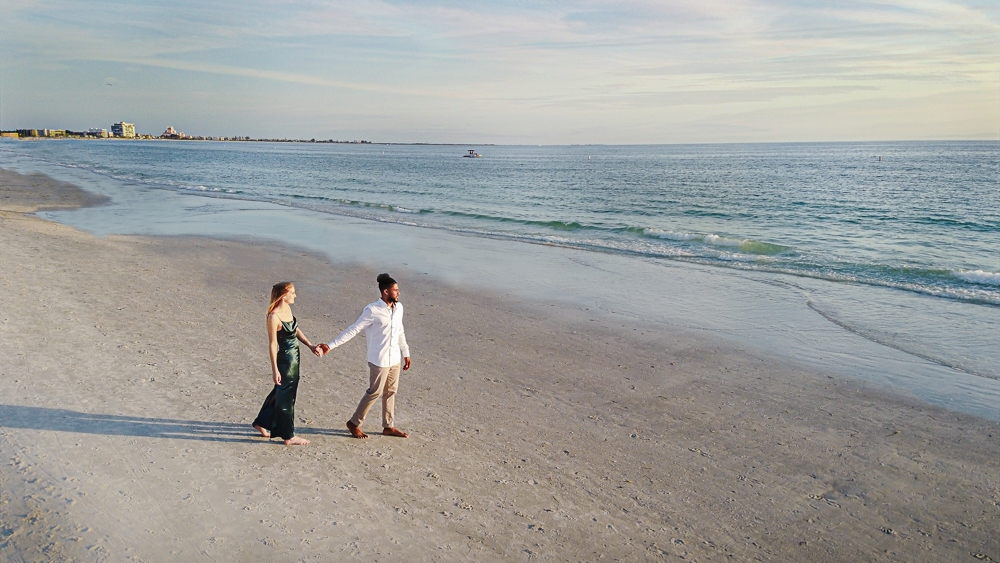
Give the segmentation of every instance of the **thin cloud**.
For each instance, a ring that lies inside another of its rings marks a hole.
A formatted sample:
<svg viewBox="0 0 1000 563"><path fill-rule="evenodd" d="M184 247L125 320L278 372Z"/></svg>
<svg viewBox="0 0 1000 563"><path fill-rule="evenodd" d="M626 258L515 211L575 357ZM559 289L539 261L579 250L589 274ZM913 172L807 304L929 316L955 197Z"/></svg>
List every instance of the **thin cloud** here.
<svg viewBox="0 0 1000 563"><path fill-rule="evenodd" d="M105 59L106 62L114 62L203 73L254 78L314 86L322 86L366 92L376 92L412 96L462 98L473 98L474 94L462 94L445 90L426 90L391 87L375 84L332 80L316 76L215 64L205 64L194 62L165 59L140 58L122 58L118 59Z"/></svg>
<svg viewBox="0 0 1000 563"><path fill-rule="evenodd" d="M281 107L328 116L328 109L316 107L319 91L337 97L341 115L371 115L381 107L401 107L413 113L393 112L393 120L425 124L431 115L455 121L440 129L467 130L450 106L457 101L470 104L464 115L483 111L482 124L499 121L486 111L552 111L552 107L603 128L608 120L596 114L617 108L658 113L650 119L674 119L668 110L682 104L709 117L733 103L766 107L770 104L849 104L902 95L905 90L932 100L947 90L995 92L995 78L1000 69L1000 9L989 4L943 0L889 0L834 3L787 0L662 1L658 0L472 3L454 0L402 1L236 0L159 2L111 0L0 0L0 44L4 68L27 83L49 79L32 74L34 69L50 70L53 90L69 87L54 80L58 73L99 67L100 74L116 73L117 66L137 65L154 75L159 69L189 75L203 90L222 100L230 90L231 77L251 80ZM146 75L136 78L136 88L156 88L160 84ZM985 120L1000 123L995 107L985 109ZM308 87L308 94L282 87L289 84ZM476 101L493 104L489 110L475 106Z"/></svg>

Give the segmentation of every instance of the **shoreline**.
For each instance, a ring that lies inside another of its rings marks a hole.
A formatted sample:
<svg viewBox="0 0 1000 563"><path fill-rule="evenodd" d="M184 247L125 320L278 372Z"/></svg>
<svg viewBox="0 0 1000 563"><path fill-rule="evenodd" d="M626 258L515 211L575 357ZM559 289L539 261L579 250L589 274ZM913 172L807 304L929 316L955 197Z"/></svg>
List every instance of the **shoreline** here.
<svg viewBox="0 0 1000 563"><path fill-rule="evenodd" d="M268 387L262 317L268 287L283 278L296 280L300 324L313 341L333 337L378 296L372 288L378 268L333 264L321 253L282 245L195 237L98 236L24 215L45 189L68 201L75 187L40 183L23 192L17 208L0 211L4 318L0 333L11 360L2 370L12 385L0 392L0 428L8 457L0 473L4 490L17 491L3 517L0 556L40 561L55 553L83 560L326 559L333 553L364 560L554 559L705 560L963 560L979 554L999 560L998 423L934 407L889 389L809 371L702 333L591 319L586 311L555 302L529 301L392 269L401 286L415 368L403 376L397 403L399 424L412 438L350 440L343 426L366 384L360 338L323 360L305 354L296 428L314 443L290 449L255 437L249 425ZM274 487L276 468L290 486ZM377 426L377 406L366 424Z"/></svg>
<svg viewBox="0 0 1000 563"><path fill-rule="evenodd" d="M66 182L60 182L40 173L25 175L0 168L0 210L18 213L35 213L41 211L50 211L62 209L75 209L98 206L109 202L110 198L86 191Z"/></svg>
<svg viewBox="0 0 1000 563"><path fill-rule="evenodd" d="M532 300L556 299L617 321L639 320L659 325L695 328L817 370L887 385L939 406L1000 421L1000 380L994 334L998 319L994 308L875 286L752 269L704 266L680 260L636 257L617 252L605 253L592 249L526 244L516 237L495 238L426 225L388 218L386 223L348 210L328 210L258 197L229 197L195 182L189 185L171 169L147 170L134 179L127 173L74 165L74 158L49 160L28 150L23 156L11 153L10 166L24 172L41 172L112 198L110 205L83 210L42 212L39 216L98 235L189 235L238 240L267 238L325 254L334 264L409 264L417 272L448 283L481 285L488 290ZM53 145L44 151L66 152ZM633 296L648 296L640 303Z"/></svg>

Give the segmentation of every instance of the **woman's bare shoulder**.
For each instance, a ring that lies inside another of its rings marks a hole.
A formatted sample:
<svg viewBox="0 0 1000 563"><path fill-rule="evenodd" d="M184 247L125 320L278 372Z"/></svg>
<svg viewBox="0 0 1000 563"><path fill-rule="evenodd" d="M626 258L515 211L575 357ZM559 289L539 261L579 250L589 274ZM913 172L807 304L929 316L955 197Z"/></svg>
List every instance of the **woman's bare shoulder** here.
<svg viewBox="0 0 1000 563"><path fill-rule="evenodd" d="M282 319L277 309L271 312L267 316L267 321L269 324L273 322L277 323L286 322L291 322L291 320L295 318L289 307L287 312L290 319L286 321Z"/></svg>

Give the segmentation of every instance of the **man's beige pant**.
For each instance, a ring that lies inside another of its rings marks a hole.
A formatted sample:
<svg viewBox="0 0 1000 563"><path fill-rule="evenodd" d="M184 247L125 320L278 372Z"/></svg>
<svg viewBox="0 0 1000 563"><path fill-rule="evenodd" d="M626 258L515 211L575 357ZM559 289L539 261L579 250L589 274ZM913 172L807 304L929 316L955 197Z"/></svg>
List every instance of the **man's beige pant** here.
<svg viewBox="0 0 1000 563"><path fill-rule="evenodd" d="M382 418L383 428L393 428L394 416L394 400L398 385L400 369L400 363L390 367L379 367L369 362L370 378L370 386L361 400L350 422L360 428L368 412L381 395L382 399Z"/></svg>

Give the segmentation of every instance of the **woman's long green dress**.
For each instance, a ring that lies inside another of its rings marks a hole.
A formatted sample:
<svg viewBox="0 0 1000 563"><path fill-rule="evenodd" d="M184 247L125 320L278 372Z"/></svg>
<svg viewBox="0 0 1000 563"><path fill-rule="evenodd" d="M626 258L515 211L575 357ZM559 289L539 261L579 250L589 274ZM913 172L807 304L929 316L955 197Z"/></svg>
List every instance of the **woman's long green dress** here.
<svg viewBox="0 0 1000 563"><path fill-rule="evenodd" d="M277 366L282 379L280 385L276 385L265 400L253 425L270 430L272 436L288 440L294 437L294 407L299 377L299 347L297 337L297 320L294 316L291 322L282 322L282 326L277 333Z"/></svg>

